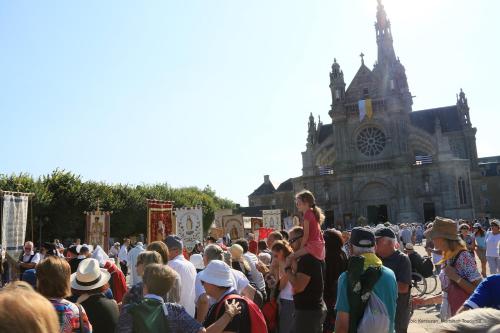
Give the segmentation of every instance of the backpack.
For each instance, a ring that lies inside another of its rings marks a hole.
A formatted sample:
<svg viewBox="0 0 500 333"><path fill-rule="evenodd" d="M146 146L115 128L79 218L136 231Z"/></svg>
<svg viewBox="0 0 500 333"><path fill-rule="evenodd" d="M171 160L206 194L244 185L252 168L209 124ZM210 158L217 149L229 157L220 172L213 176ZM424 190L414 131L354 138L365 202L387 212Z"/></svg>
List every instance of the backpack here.
<svg viewBox="0 0 500 333"><path fill-rule="evenodd" d="M433 275L434 267L434 265L432 261L432 259L433 258L425 256L420 264L417 271L425 278L427 278Z"/></svg>
<svg viewBox="0 0 500 333"><path fill-rule="evenodd" d="M216 309L217 318L226 300L230 300L235 299L239 301L242 301L246 303L249 314L250 323L250 333L258 333L267 332L267 327L265 318L258 306L252 301L246 297L235 294L230 294L225 296L223 300L219 303Z"/></svg>
<svg viewBox="0 0 500 333"><path fill-rule="evenodd" d="M390 323L388 311L385 305L377 295L372 291L370 295L369 299L364 311L363 316L361 320L358 325L357 330L358 333L389 332Z"/></svg>
<svg viewBox="0 0 500 333"><path fill-rule="evenodd" d="M132 305L129 307L128 311L131 315L133 319L133 333L150 333L171 332L168 323L165 303L152 299L144 299L141 303Z"/></svg>

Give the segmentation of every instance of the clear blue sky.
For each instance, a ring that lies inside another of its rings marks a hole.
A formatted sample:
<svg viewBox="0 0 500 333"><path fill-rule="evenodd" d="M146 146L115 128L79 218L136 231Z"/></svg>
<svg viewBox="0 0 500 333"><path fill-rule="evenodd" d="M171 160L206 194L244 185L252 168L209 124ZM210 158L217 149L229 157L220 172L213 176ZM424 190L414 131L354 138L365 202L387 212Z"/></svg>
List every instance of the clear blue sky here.
<svg viewBox="0 0 500 333"><path fill-rule="evenodd" d="M372 65L376 59L375 26L376 0L265 0L90 1L24 1L0 0L0 129L3 139L0 148L0 173L27 172L37 176L59 167L82 175L84 179L130 184L167 182L174 186L210 185L221 195L246 205L248 194L261 184L263 175L268 173L275 184L301 174L301 152L305 149L308 114L312 112L327 122L330 102L329 72L334 56L338 60L349 83L360 64L359 52L365 52L365 63ZM463 88L469 100L472 124L478 128L477 144L480 157L500 154L496 136L500 110L498 101L500 70L498 65L500 21L500 0L384 0L392 24L395 49L406 69L411 91L415 95L414 110L455 104L455 93Z"/></svg>

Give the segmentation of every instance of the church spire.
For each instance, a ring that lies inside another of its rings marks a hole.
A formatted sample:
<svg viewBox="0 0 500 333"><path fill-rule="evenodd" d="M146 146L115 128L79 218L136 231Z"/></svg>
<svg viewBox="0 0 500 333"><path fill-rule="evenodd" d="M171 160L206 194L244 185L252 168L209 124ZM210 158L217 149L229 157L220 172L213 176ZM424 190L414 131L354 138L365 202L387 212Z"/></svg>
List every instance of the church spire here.
<svg viewBox="0 0 500 333"><path fill-rule="evenodd" d="M390 20L388 18L381 0L377 0L378 4L377 9L377 20L375 24L376 35L378 48L378 64L388 64L392 63L396 61L395 51L394 51Z"/></svg>

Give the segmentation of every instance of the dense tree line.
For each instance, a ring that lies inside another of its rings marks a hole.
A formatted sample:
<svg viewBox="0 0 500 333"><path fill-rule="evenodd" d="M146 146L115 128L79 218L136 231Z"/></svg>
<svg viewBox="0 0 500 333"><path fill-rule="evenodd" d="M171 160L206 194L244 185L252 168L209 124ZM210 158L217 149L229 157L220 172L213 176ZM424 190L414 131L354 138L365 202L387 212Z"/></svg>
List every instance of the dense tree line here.
<svg viewBox="0 0 500 333"><path fill-rule="evenodd" d="M111 237L121 238L132 235L146 234L147 208L146 199L170 200L175 202L175 207L190 207L198 205L203 205L203 218L204 230L207 231L214 218L214 213L217 209L234 207L234 203L230 200L221 198L208 186L203 189L195 187L173 188L167 184L118 185L111 185L103 182L83 181L80 176L64 170L55 170L50 174L35 178L28 174L0 175L0 190L7 191L31 192L35 194L30 205L28 216L27 239L31 236L31 223L33 219L34 235L35 240L39 240L39 227L42 222L42 237L44 241L51 240L55 238L63 239L70 238L84 238L85 215L84 211L96 210L98 198L101 210L113 211L111 218Z"/></svg>

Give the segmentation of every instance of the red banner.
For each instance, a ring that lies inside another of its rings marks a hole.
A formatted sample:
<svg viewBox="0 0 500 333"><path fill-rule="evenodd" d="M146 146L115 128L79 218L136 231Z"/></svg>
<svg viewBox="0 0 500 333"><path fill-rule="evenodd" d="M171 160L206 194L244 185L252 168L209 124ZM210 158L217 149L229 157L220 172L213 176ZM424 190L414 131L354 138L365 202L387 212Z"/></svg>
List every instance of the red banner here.
<svg viewBox="0 0 500 333"><path fill-rule="evenodd" d="M148 200L148 208L147 243L150 243L154 241L162 241L169 235L173 233L173 223L172 218L173 202L169 201L152 200Z"/></svg>
<svg viewBox="0 0 500 333"><path fill-rule="evenodd" d="M273 228L259 228L258 231L258 238L259 240L263 240L267 238L269 234L276 230L272 229Z"/></svg>

